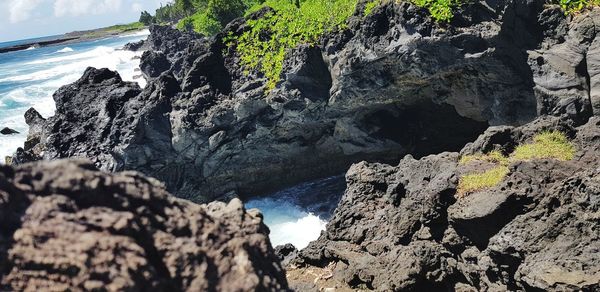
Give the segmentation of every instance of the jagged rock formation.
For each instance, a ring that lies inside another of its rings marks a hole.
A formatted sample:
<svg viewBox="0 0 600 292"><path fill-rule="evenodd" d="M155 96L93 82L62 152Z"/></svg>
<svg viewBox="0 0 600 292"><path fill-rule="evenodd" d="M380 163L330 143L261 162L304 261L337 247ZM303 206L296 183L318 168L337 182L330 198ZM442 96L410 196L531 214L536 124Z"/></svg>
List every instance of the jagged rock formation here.
<svg viewBox="0 0 600 292"><path fill-rule="evenodd" d="M510 149L543 130L561 130L571 135L578 151L573 161L537 160L514 163L507 177L498 186L476 192L461 198L456 196L458 177L466 166L458 164L460 153L446 152L416 160L410 155L401 160L397 166L363 162L352 166L346 176L348 187L324 234L300 253L292 262L302 265L335 266L332 277L354 288L361 287L384 291L441 291L457 289L463 291L549 290L564 291L570 290L593 291L600 289L600 220L600 118L594 117L586 124L576 128L571 121L545 117L522 127L492 127L476 141L463 148L462 155L491 150L485 148ZM315 288L311 280L290 282L292 287Z"/></svg>
<svg viewBox="0 0 600 292"><path fill-rule="evenodd" d="M243 19L234 20L219 36L207 38L155 25L147 42L151 50L144 53L141 62L142 72L151 80L143 90L104 70L88 70L82 79L56 93L57 115L49 120L42 136L48 138L44 158L89 157L102 169L113 171L133 169L162 180L178 196L207 201L233 190L241 194L259 193L309 179L343 172L351 164L362 160L395 161L409 152L417 157L447 150L457 150L478 135L490 124L518 125L530 121L540 114L549 114L571 119L581 125L596 111L599 65L596 55L599 39L596 35L600 11L596 9L568 19L557 7L544 5L544 1L514 1L467 4L450 25L436 25L424 11L408 3L389 1L365 17L360 6L346 30L324 36L319 47L301 46L291 51L285 61L282 81L275 90L266 93L264 79L256 71L245 74L234 46L228 47L222 42L224 35L239 34L247 29Z"/></svg>
<svg viewBox="0 0 600 292"><path fill-rule="evenodd" d="M268 231L257 211L246 212L238 199L228 203L212 203L208 205L199 205L172 197L158 181L132 172L109 174L98 171L87 161L60 161L28 164L15 168L0 165L0 291L38 291L59 290L82 291L96 290L119 291L242 291L287 290L287 285L284 272L267 238Z"/></svg>

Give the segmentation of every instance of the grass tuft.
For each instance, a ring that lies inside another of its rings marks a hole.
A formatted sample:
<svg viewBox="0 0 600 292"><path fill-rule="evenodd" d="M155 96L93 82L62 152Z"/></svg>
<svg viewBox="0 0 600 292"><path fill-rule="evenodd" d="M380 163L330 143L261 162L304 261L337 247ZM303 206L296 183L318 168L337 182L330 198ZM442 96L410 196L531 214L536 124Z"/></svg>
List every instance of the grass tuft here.
<svg viewBox="0 0 600 292"><path fill-rule="evenodd" d="M473 162L491 162L498 166L481 173L471 173L460 177L457 193L461 197L469 193L491 187L495 186L502 181L509 172L508 165L513 162L533 160L534 159L556 159L565 161L573 159L576 151L574 146L562 132L556 131L545 131L534 136L532 143L519 145L509 157L504 156L500 151L495 150L485 154L464 155L459 161L459 165L464 165Z"/></svg>
<svg viewBox="0 0 600 292"><path fill-rule="evenodd" d="M522 161L536 159L552 158L565 161L573 159L575 152L575 147L564 134L558 131L546 131L534 136L534 142L518 146L512 154L511 156L511 160L518 161Z"/></svg>
<svg viewBox="0 0 600 292"><path fill-rule="evenodd" d="M499 163L497 164L507 165L509 162L508 158L504 156L501 151L496 150L494 150L486 154L480 154L466 155L462 156L459 162L460 165L464 165L474 161L484 162Z"/></svg>
<svg viewBox="0 0 600 292"><path fill-rule="evenodd" d="M464 194L470 193L475 191L495 186L501 182L508 173L509 171L508 167L501 165L488 170L482 173L474 173L462 176L459 181L458 190L459 195Z"/></svg>

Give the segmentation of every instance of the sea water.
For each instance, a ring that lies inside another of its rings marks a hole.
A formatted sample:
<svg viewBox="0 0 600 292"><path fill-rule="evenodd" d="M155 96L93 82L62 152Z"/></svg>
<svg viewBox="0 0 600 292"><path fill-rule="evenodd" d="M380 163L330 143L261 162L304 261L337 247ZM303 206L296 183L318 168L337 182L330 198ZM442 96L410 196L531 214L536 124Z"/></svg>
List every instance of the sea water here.
<svg viewBox="0 0 600 292"><path fill-rule="evenodd" d="M139 57L142 53L120 50L126 43L145 39L150 32L146 30L133 34L109 37L103 39L69 44L44 47L38 48L32 47L26 50L0 54L0 128L8 127L21 133L14 135L0 135L0 163L4 163L4 157L12 155L18 147L22 147L27 135L28 128L25 122L23 115L30 107L34 107L45 118L54 115L55 106L52 95L59 87L73 82L80 78L87 67L106 68L118 71L123 79L127 81L137 81L141 86L145 86L145 80L141 78L133 78L141 73L135 71L139 66ZM24 40L5 43L0 43L0 47L6 47L17 44L26 43L33 40Z"/></svg>
<svg viewBox="0 0 600 292"><path fill-rule="evenodd" d="M270 194L248 200L245 204L246 208L258 208L263 214L265 223L270 229L270 239L273 246L290 243L299 249L306 247L310 242L317 239L325 228L328 221L342 196L346 186L344 177L340 175L304 183Z"/></svg>

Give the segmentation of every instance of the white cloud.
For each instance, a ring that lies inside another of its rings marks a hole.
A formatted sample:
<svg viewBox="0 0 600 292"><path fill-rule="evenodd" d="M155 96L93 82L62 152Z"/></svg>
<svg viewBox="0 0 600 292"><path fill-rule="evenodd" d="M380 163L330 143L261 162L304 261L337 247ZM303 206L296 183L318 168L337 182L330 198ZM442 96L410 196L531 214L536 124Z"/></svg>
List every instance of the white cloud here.
<svg viewBox="0 0 600 292"><path fill-rule="evenodd" d="M134 2L131 7L132 11L136 12L140 12L143 11L144 8L142 4L138 2Z"/></svg>
<svg viewBox="0 0 600 292"><path fill-rule="evenodd" d="M118 12L121 8L122 0L55 0L54 5L54 16L61 17L67 15L76 16L88 14L102 14L108 12Z"/></svg>
<svg viewBox="0 0 600 292"><path fill-rule="evenodd" d="M40 5L43 0L11 0L7 3L9 11L9 19L11 23L17 23L23 21L28 20L31 16L32 11L36 9Z"/></svg>

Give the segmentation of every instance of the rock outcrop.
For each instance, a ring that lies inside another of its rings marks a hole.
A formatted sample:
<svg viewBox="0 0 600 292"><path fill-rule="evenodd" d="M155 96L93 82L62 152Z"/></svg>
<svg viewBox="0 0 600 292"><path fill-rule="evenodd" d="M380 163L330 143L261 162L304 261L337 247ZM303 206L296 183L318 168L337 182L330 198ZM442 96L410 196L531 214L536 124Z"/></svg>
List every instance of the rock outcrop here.
<svg viewBox="0 0 600 292"><path fill-rule="evenodd" d="M268 240L268 229L262 222L262 217L257 211L246 211L238 199L227 203L212 203L208 205L199 205L172 197L158 181L133 172L110 174L98 171L90 162L65 160L22 165L16 168L0 165L0 291L41 291L56 290L87 291L91 290L126 291L278 291L287 289L285 274Z"/></svg>
<svg viewBox="0 0 600 292"><path fill-rule="evenodd" d="M368 288L383 291L434 291L459 290L464 291L567 290L594 291L600 289L600 259L597 255L600 248L600 151L600 118L594 117L586 124L575 128L572 121L545 117L523 127L492 127L476 141L463 149L462 155L484 150L480 145L494 145L499 149L511 149L514 145L530 140L534 134L544 130L560 130L570 134L578 151L573 161L535 160L512 163L508 176L498 185L461 197L456 194L458 178L466 166L458 163L461 154L448 152L416 159L409 155L396 166L363 162L352 166L346 176L348 187L325 232L291 261L298 266L336 267L332 272L333 278L353 288ZM294 280L289 284L293 287L313 287L320 285L311 281Z"/></svg>
<svg viewBox="0 0 600 292"><path fill-rule="evenodd" d="M491 125L519 125L545 114L572 119L578 125L583 124L595 111L598 63L595 53L599 39L596 35L600 10L596 9L570 17L542 1L510 0L466 5L449 25L436 25L424 10L405 2L389 1L364 16L360 5L344 31L332 32L321 39L319 47L303 45L288 52L280 84L273 90L266 92L264 76L241 66L234 46L223 44L223 36L240 34L247 28L244 19L234 20L220 35L210 38L153 25L147 44L151 48L142 56L141 69L150 82L144 90L121 80L115 73L89 69L82 79L56 92L57 116L49 119L44 132L44 158L87 157L103 170L137 170L165 182L169 190L179 196L205 202L233 190L240 194L261 193L314 178L341 173L353 163L364 160L391 162L409 153L417 157L444 151L457 151Z"/></svg>

